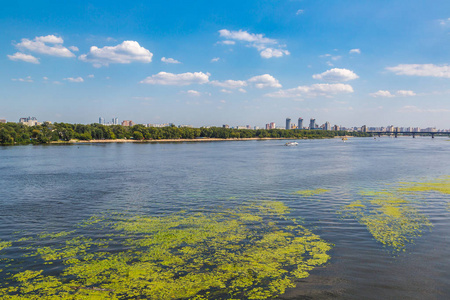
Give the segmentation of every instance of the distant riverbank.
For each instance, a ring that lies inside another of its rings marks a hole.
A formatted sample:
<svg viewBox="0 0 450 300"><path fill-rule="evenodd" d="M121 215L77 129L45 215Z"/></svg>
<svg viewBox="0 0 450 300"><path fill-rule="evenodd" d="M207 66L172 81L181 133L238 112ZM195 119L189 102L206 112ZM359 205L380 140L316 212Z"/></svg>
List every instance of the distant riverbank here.
<svg viewBox="0 0 450 300"><path fill-rule="evenodd" d="M79 144L94 143L148 143L181 142L204 142L227 141L240 141L263 140L288 140L309 139L307 138L196 138L192 139L168 139L146 140L122 139L113 139L91 140L75 140L75 139L68 141L53 141L49 144L76 144L81 143ZM336 138L341 138L340 136ZM312 139L317 139L316 137Z"/></svg>

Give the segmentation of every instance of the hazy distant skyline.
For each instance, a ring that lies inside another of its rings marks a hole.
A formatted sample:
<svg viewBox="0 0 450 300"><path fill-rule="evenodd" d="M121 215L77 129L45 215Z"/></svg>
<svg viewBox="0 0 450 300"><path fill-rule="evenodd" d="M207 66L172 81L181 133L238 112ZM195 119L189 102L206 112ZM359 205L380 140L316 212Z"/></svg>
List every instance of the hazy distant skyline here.
<svg viewBox="0 0 450 300"><path fill-rule="evenodd" d="M282 126L288 116L295 122L299 116L308 121L312 116L319 125L325 122L345 126L402 126L450 128L450 3L445 1L377 1L278 1L117 1L13 1L2 4L0 15L0 117L17 123L19 117L36 116L39 120L76 123L93 123L103 116L107 121L114 117L139 123L172 123L199 126L243 125L262 126L270 121Z"/></svg>

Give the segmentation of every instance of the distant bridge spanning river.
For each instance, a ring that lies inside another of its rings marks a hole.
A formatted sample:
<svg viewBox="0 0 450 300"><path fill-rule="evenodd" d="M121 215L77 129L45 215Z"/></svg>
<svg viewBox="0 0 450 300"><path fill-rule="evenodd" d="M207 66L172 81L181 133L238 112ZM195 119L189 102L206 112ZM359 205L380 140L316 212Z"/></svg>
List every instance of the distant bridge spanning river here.
<svg viewBox="0 0 450 300"><path fill-rule="evenodd" d="M394 135L396 139L398 135L411 135L414 139L416 135L431 135L431 136L433 139L435 135L448 136L446 135L450 136L450 132L416 132L396 131L390 132L380 131L371 131L369 132L375 135L378 135L378 137L381 137L381 135L390 135L390 136Z"/></svg>

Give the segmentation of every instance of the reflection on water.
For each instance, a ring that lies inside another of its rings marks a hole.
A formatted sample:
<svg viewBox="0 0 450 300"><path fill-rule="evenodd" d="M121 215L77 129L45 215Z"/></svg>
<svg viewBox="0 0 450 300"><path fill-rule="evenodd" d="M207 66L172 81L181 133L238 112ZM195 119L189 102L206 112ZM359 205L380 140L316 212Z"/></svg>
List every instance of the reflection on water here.
<svg viewBox="0 0 450 300"><path fill-rule="evenodd" d="M80 295L88 293L113 293L112 289L129 289L120 284L120 271L97 276L98 269L83 263L85 258L100 263L102 254L112 269L125 262L133 276L143 279L148 274L169 276L168 264L143 259L143 251L130 260L132 240L149 242L141 246L151 253L151 233L126 231L113 225L120 224L119 215L132 225L131 216L169 221L175 216L182 216L176 232L191 232L194 239L197 231L184 222L198 214L198 231L209 225L204 218L225 225L232 221L241 225L226 234L260 253L263 249L257 247L255 235L260 239L282 235L282 240L265 239L270 259L288 244L307 232L334 246L325 253L330 256L326 264L310 269L308 277L278 281L287 277L273 277L272 295L279 294L294 281L295 287L286 289L281 299L327 299L332 297L342 299L445 299L450 293L450 251L450 215L448 185L450 154L445 139L418 138L378 139L353 138L344 143L339 140L301 140L298 147L283 147L284 143L277 141L163 144L130 144L0 147L0 270L0 284L18 282L8 287L25 288L26 282L41 281L46 288L61 281L63 285L78 279L80 284L70 290ZM242 261L235 259L237 272L251 281L236 281L233 286L210 288L211 298L233 291L238 295L250 297L251 289L268 285L271 280L262 278L265 266L293 275L294 269L286 264L279 270L262 258L246 254L243 258L257 270L244 272ZM236 244L228 243L219 232L211 238L215 248L195 247L184 244L169 250L185 255L192 264L200 263L207 252L218 266L232 251L225 250L219 261L217 249ZM261 200L282 204L291 210L276 217L261 213L243 214L238 208ZM76 271L83 278L68 273L64 281L62 274L77 264L86 268ZM94 215L111 217L90 220L84 228L77 225ZM100 279L106 285L114 283L118 286L97 290ZM200 290L199 294L206 295L206 289L190 285L189 292ZM177 273L173 280L187 280L185 273ZM249 238L239 240L236 234L250 233ZM195 261L195 248L202 253L200 261ZM155 272L137 270L140 265L146 270L164 270ZM216 266L201 266L205 269L215 270ZM298 250L303 262L309 260ZM299 226L297 231L286 226ZM174 266L183 270L178 261ZM168 254L167 259L177 260Z"/></svg>

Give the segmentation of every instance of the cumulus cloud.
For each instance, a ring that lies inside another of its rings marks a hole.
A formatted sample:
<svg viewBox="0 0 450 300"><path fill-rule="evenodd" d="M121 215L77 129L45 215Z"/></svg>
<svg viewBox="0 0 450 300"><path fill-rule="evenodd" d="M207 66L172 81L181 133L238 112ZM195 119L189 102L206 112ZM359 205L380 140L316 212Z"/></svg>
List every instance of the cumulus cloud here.
<svg viewBox="0 0 450 300"><path fill-rule="evenodd" d="M194 84L203 84L209 82L209 78L210 74L208 73L196 72L192 73L190 72L178 74L169 73L165 72L159 72L159 73L148 77L139 82L141 83L157 85L175 85L182 86Z"/></svg>
<svg viewBox="0 0 450 300"><path fill-rule="evenodd" d="M63 57L74 57L75 55L67 48L62 45L64 41L61 37L59 37L53 35L43 36L36 37L32 40L24 38L20 40L22 41L15 46L22 50L27 50L33 52L54 56Z"/></svg>
<svg viewBox="0 0 450 300"><path fill-rule="evenodd" d="M298 11L297 9L296 15L299 15L304 13L304 10L303 9L299 9Z"/></svg>
<svg viewBox="0 0 450 300"><path fill-rule="evenodd" d="M216 58L211 59L211 62L216 62L220 60L220 58L218 57L214 57Z"/></svg>
<svg viewBox="0 0 450 300"><path fill-rule="evenodd" d="M194 90L188 90L186 93L191 96L193 96L197 97L201 95L202 94L198 91Z"/></svg>
<svg viewBox="0 0 450 300"><path fill-rule="evenodd" d="M28 76L25 78L17 78L17 79L15 78L11 79L12 81L27 82L33 82L32 78L30 77L32 76Z"/></svg>
<svg viewBox="0 0 450 300"><path fill-rule="evenodd" d="M397 96L416 96L416 93L410 90L398 90L396 93Z"/></svg>
<svg viewBox="0 0 450 300"><path fill-rule="evenodd" d="M394 96L390 91L384 90L380 90L374 93L372 93L369 95L376 98L377 97L394 97Z"/></svg>
<svg viewBox="0 0 450 300"><path fill-rule="evenodd" d="M180 64L181 62L172 58L168 58L162 57L161 60L163 62L171 64Z"/></svg>
<svg viewBox="0 0 450 300"><path fill-rule="evenodd" d="M265 37L264 34L256 34L250 33L246 31L241 30L237 31L232 31L225 29L221 29L223 30L219 30L220 37L225 38L226 40L218 43L232 45L237 41L246 43L250 46L256 48L260 53L261 57L265 58L280 57L290 54L289 51L282 49L286 46L280 45L277 40Z"/></svg>
<svg viewBox="0 0 450 300"><path fill-rule="evenodd" d="M211 81L211 84L215 86L221 87L229 89L233 89L240 88L247 86L247 82L246 81L238 80L227 80L223 81Z"/></svg>
<svg viewBox="0 0 450 300"><path fill-rule="evenodd" d="M275 88L279 88L283 86L279 83L279 81L269 74L262 74L264 75L255 76L247 80L247 82L254 85L255 87L260 88L264 88L268 87Z"/></svg>
<svg viewBox="0 0 450 300"><path fill-rule="evenodd" d="M390 91L384 90L380 90L378 91L370 94L370 96L375 97L401 97L416 96L416 93L410 90L399 90L394 93L396 94L391 93Z"/></svg>
<svg viewBox="0 0 450 300"><path fill-rule="evenodd" d="M108 66L110 63L127 64L134 62L151 63L153 54L148 50L143 47L141 47L137 41L125 41L115 46L106 46L102 48L99 48L95 46L91 46L89 53L78 56L81 61L92 63L94 67Z"/></svg>
<svg viewBox="0 0 450 300"><path fill-rule="evenodd" d="M245 89L241 88L237 90L242 93L246 93L247 91Z"/></svg>
<svg viewBox="0 0 450 300"><path fill-rule="evenodd" d="M68 78L64 78L64 80L75 83L79 83L84 82L84 79L82 77L78 77L74 78L75 77L70 77Z"/></svg>
<svg viewBox="0 0 450 300"><path fill-rule="evenodd" d="M88 78L92 78L96 77L92 74L88 75Z"/></svg>
<svg viewBox="0 0 450 300"><path fill-rule="evenodd" d="M221 41L217 42L218 44L229 45L235 45L236 42L231 40L224 40L226 41Z"/></svg>
<svg viewBox="0 0 450 300"><path fill-rule="evenodd" d="M292 89L280 90L276 92L264 95L268 97L279 98L288 98L317 97L321 96L326 97L330 97L337 94L351 93L355 92L354 91L351 85L339 83L337 84L315 84L308 86L299 86Z"/></svg>
<svg viewBox="0 0 450 300"><path fill-rule="evenodd" d="M419 76L426 77L435 77L450 78L450 66L445 64L446 65L422 64L400 64L394 67L387 67L386 70L393 72L397 75Z"/></svg>
<svg viewBox="0 0 450 300"><path fill-rule="evenodd" d="M18 52L12 55L7 55L10 60L17 61L22 61L31 63L35 64L39 64L40 63L38 59L39 58L33 57L35 56L25 54L23 53Z"/></svg>
<svg viewBox="0 0 450 300"><path fill-rule="evenodd" d="M361 54L361 50L359 49L352 49L348 52L351 54Z"/></svg>
<svg viewBox="0 0 450 300"><path fill-rule="evenodd" d="M359 78L359 76L352 71L347 69L344 69L334 68L329 70L328 70L320 74L316 74L312 76L315 79L322 80L328 82L342 82L352 80Z"/></svg>
<svg viewBox="0 0 450 300"><path fill-rule="evenodd" d="M227 94L232 93L232 91L225 89L221 89L220 92L225 93L229 93Z"/></svg>
<svg viewBox="0 0 450 300"><path fill-rule="evenodd" d="M289 51L281 49L267 48L260 52L261 57L266 58L278 57L282 57L284 55L289 55L290 53Z"/></svg>
<svg viewBox="0 0 450 300"><path fill-rule="evenodd" d="M78 47L74 46L69 46L68 48L71 50L77 52L75 51L79 51Z"/></svg>

